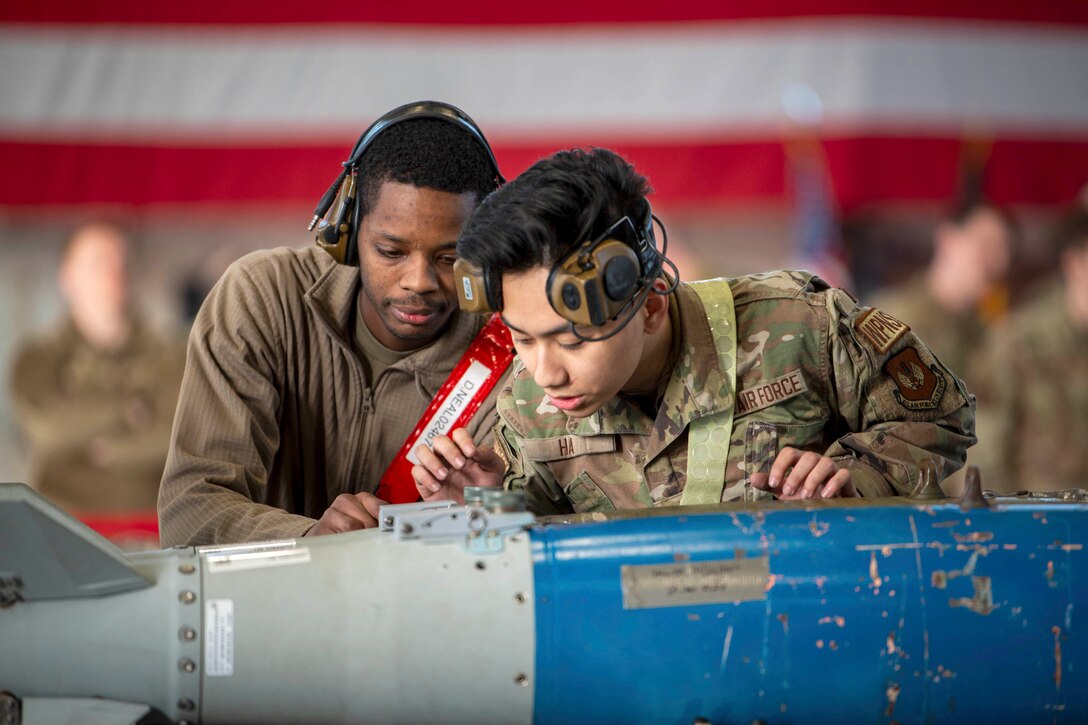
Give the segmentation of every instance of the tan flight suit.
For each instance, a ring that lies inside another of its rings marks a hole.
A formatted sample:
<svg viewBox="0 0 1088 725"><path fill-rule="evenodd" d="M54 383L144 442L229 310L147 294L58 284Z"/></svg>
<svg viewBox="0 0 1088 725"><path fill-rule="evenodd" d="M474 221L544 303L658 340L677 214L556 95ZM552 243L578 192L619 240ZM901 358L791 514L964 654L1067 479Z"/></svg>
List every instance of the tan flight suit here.
<svg viewBox="0 0 1088 725"><path fill-rule="evenodd" d="M16 354L10 382L15 416L31 443L31 482L41 493L72 513L154 511L185 359L183 342L163 336L136 322L128 340L117 350L103 351L93 347L81 337L69 319L50 334L27 342Z"/></svg>

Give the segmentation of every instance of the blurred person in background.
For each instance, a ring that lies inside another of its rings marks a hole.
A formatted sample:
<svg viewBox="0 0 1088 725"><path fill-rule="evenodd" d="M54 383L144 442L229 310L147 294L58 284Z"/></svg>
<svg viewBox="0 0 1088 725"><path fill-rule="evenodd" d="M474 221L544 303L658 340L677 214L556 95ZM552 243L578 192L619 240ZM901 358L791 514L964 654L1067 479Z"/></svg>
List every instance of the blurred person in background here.
<svg viewBox="0 0 1088 725"><path fill-rule="evenodd" d="M24 342L15 353L9 387L15 418L30 443L31 484L62 507L83 517L124 512L153 512L168 447L171 425L184 363L184 348L180 341L152 329L140 317L131 298L129 280L132 242L123 226L100 219L77 227L69 236L63 249L58 279L67 312L53 330Z"/></svg>
<svg viewBox="0 0 1088 725"><path fill-rule="evenodd" d="M1006 493L1022 490L1048 491L1088 486L1088 208L1078 206L1059 222L1055 239L1059 257L1058 274L993 333L986 349L987 366L979 371L979 444L973 454L982 468L985 487Z"/></svg>
<svg viewBox="0 0 1088 725"><path fill-rule="evenodd" d="M1017 229L1015 222L1005 210L984 201L975 201L961 205L946 219L939 224L934 234L932 258L923 270L900 286L875 293L868 303L905 322L923 339L944 364L971 386L973 369L990 321L1004 312L1004 281L1010 265Z"/></svg>
<svg viewBox="0 0 1088 725"><path fill-rule="evenodd" d="M332 231L332 239L304 249L284 248L252 252L230 266L201 305L190 335L186 370L158 505L163 545L225 544L338 533L375 526L387 481L395 480L396 465L433 400L446 401L443 385L453 379L463 355L492 329L484 317L459 311L452 273L457 236L476 205L503 180L488 144L474 122L452 105L422 101L391 110L363 133L329 192L339 190L335 205L327 193L315 216L335 220L317 229ZM465 424L483 436L493 427L495 391L478 393L479 410ZM513 354L507 350L507 361L490 366L496 384ZM415 501L416 491L409 473L400 478Z"/></svg>

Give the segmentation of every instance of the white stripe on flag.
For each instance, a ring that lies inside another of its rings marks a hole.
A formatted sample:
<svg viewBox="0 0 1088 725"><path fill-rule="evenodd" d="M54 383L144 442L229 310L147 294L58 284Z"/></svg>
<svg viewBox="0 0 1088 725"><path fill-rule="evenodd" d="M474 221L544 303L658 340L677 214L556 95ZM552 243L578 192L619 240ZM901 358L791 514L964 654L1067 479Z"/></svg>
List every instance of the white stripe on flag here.
<svg viewBox="0 0 1088 725"><path fill-rule="evenodd" d="M217 137L334 135L348 139L366 122L401 102L434 97L461 105L492 133L576 133L581 129L607 130L613 136L665 129L675 135L733 128L766 130L766 124L783 122L782 92L794 83L811 87L822 100L828 125L987 125L987 130L1029 129L1045 135L1085 134L1088 111L1088 31L1078 28L899 20L782 21L581 29L426 30L373 26L347 28L170 28L158 26L0 26L0 136L39 138L67 134L138 138L210 133Z"/></svg>

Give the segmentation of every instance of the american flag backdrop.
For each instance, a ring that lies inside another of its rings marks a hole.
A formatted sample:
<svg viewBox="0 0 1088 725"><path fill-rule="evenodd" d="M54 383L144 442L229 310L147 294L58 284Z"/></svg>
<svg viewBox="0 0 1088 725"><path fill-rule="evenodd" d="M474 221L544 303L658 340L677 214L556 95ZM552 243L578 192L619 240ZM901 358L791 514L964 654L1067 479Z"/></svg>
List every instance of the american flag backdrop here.
<svg viewBox="0 0 1088 725"><path fill-rule="evenodd" d="M621 152L652 180L655 206L681 244L699 236L682 220L708 214L713 220L696 255L727 249L727 263L700 264L700 277L740 273L789 263L807 266L831 277L840 259L837 217L880 204L924 208L946 203L959 189L965 149L985 148L984 193L1019 208L1051 209L1076 197L1088 179L1088 3L1083 0L736 0L485 2L334 0L306 3L271 0L0 0L0 366L4 369L18 339L61 312L53 278L62 234L73 221L102 209L123 209L134 221L151 259L138 281L142 314L175 319L186 280L196 279L194 301L233 257L250 247L309 243L304 230L315 204L362 130L385 111L412 100L435 99L459 105L481 124L508 179L559 147L602 145ZM0 386L0 480L25 480L24 451Z"/></svg>
<svg viewBox="0 0 1088 725"><path fill-rule="evenodd" d="M991 149L986 192L1000 202L1052 205L1072 199L1088 176L1088 3L1079 0L1037 2L828 0L631 2L468 3L327 1L307 4L270 1L2 0L0 15L0 210L108 203L128 204L313 206L361 129L384 111L410 100L434 97L461 106L485 128L508 178L556 148L592 144L616 147L651 177L658 202L674 207L787 203L791 182L785 147L794 126L788 100L800 90L819 105L817 129L838 206L846 210L874 202L944 200L954 193L961 149L967 137L986 137Z"/></svg>

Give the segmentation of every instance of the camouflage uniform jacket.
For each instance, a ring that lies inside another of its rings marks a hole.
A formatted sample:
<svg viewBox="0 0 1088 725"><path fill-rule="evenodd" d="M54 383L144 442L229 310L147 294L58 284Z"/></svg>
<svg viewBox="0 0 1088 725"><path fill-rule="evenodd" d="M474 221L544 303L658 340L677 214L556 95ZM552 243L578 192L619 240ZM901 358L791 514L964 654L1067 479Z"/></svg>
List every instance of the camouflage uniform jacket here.
<svg viewBox="0 0 1088 725"><path fill-rule="evenodd" d="M851 470L852 480L864 496L909 492L918 483L921 459L933 458L943 476L959 468L974 437L974 398L904 324L873 309L859 306L849 295L804 272L773 272L729 280L736 310L738 399L725 474L724 501L751 500L765 495L750 486L749 474L768 470L779 449L788 446L824 453ZM735 402L722 373L703 303L689 286L681 284L669 302L679 354L654 420L620 395L589 417L574 420L549 404L527 370L516 360L511 379L499 397L495 442L508 465L504 486L526 491L531 509L540 514L598 511L679 503L686 481L688 426L693 420L725 410Z"/></svg>
<svg viewBox="0 0 1088 725"><path fill-rule="evenodd" d="M1064 286L1059 281L1015 314L1004 327L997 329L987 350L990 364L979 391L979 426L986 434L975 451L985 487L1008 493L1023 490L1045 491L1088 486L1088 348L1088 331L1074 327L1065 309Z"/></svg>

